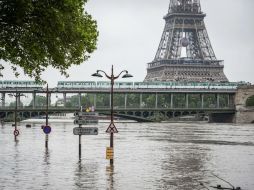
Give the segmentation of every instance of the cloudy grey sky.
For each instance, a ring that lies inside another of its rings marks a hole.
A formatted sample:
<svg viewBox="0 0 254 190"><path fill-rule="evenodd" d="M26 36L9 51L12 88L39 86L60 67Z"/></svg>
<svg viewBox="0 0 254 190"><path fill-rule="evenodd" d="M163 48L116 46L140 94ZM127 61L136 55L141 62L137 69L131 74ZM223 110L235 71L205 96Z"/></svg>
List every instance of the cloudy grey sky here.
<svg viewBox="0 0 254 190"><path fill-rule="evenodd" d="M94 80L91 76L98 68L109 72L112 64L113 64L117 72L126 69L135 77L128 80L138 81L142 81L146 74L146 63L152 61L155 55L163 30L165 22L162 17L167 13L170 0L90 0L87 4L86 9L97 21L100 34L98 44L98 48L89 61L79 66L72 67L69 71L70 77L67 79L60 75L58 71L49 68L43 75L43 79L48 80L51 87L56 86L56 81L63 80ZM230 81L246 81L254 83L254 43L254 24L253 20L254 16L254 0L201 0L202 5L202 9L207 15L205 20L211 42L217 58L225 61L225 73ZM4 76L3 80L12 79L16 79L8 68L3 72ZM22 75L18 79L30 79Z"/></svg>

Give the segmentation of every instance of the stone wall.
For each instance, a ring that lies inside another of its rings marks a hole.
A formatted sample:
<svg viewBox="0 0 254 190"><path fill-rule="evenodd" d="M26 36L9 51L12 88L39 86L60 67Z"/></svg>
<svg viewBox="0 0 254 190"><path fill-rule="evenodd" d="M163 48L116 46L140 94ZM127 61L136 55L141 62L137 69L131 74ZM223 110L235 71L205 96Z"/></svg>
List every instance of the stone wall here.
<svg viewBox="0 0 254 190"><path fill-rule="evenodd" d="M254 107L246 107L246 102L248 98L254 95L254 85L250 86L245 86L238 88L237 93L236 91L235 102L236 109L235 122L238 123L253 123L254 121Z"/></svg>

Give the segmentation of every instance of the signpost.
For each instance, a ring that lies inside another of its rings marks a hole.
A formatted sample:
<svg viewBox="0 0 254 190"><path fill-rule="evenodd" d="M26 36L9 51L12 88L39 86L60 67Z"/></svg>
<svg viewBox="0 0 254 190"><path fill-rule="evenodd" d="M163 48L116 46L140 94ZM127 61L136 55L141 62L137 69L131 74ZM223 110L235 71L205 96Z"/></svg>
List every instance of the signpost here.
<svg viewBox="0 0 254 190"><path fill-rule="evenodd" d="M98 128L96 127L82 127L82 125L93 125L98 124L98 113L92 112L82 112L82 105L81 108L80 112L75 112L74 114L75 118L74 123L75 125L79 125L79 127L77 127L73 128L73 134L75 135L79 135L79 159L81 162L81 136L84 135L98 135Z"/></svg>

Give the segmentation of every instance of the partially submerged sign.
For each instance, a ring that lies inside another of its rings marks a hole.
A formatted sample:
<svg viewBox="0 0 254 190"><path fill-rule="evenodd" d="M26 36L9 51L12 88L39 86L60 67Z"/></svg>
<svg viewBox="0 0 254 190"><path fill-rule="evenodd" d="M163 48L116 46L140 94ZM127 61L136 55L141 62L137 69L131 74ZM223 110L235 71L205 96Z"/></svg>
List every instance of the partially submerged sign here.
<svg viewBox="0 0 254 190"><path fill-rule="evenodd" d="M51 127L49 126L42 126L43 131L45 134L49 134L51 131Z"/></svg>
<svg viewBox="0 0 254 190"><path fill-rule="evenodd" d="M73 134L76 135L98 135L98 128L96 127L76 127L74 128L73 129Z"/></svg>
<svg viewBox="0 0 254 190"><path fill-rule="evenodd" d="M111 160L109 159L113 159L114 155L114 152L113 147L107 147L106 150L106 159Z"/></svg>

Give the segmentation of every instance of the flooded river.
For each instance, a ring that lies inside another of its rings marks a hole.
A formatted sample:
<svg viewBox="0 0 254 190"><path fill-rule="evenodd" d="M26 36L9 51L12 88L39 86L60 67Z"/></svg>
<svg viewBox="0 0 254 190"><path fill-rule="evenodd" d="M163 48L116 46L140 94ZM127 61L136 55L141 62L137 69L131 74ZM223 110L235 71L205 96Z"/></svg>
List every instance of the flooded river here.
<svg viewBox="0 0 254 190"><path fill-rule="evenodd" d="M44 149L45 136L41 129L39 124L33 124L31 128L25 128L25 124L19 126L20 131L19 142L14 142L13 129L9 123L0 127L0 190L34 189L43 190L76 190L80 189L99 190L156 190L160 189L181 190L213 189L207 187L219 184L229 187L226 183L216 177L217 176L245 190L254 190L254 125L209 124L157 123L117 123L119 133L114 135L115 154L114 167L109 167L109 161L105 159L105 151L109 143L109 135L105 133L108 123L102 123L98 124L99 136L82 136L82 161L78 162L78 136L73 136L73 130L75 126L71 123L51 123L52 131L49 137L49 151ZM201 187L201 181L207 188Z"/></svg>

